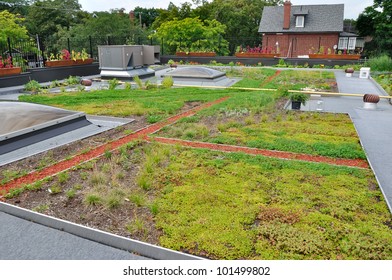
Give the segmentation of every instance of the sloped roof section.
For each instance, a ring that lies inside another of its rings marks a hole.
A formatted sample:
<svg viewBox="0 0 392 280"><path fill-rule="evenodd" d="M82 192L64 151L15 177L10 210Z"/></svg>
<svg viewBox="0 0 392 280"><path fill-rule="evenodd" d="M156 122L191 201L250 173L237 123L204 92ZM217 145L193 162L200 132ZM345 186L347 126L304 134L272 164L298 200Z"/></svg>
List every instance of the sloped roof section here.
<svg viewBox="0 0 392 280"><path fill-rule="evenodd" d="M264 7L262 17L259 28L259 33L304 33L327 32L343 32L344 10L344 4L337 4L333 5L309 5L291 6L290 29L283 29L284 7L282 6L270 6ZM295 27L295 16L300 14L305 14L305 27Z"/></svg>

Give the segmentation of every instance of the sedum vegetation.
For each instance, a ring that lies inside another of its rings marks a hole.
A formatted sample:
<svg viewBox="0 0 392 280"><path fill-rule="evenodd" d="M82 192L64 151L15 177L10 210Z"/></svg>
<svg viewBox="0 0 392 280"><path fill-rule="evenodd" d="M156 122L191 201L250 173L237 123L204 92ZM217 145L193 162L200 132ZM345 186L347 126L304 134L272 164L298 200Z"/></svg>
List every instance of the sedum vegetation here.
<svg viewBox="0 0 392 280"><path fill-rule="evenodd" d="M177 250L182 250L214 259L389 259L392 255L392 246L389 241L392 237L390 226L391 218L382 196L370 171L291 161L277 160L240 154L227 154L202 150L193 150L155 145L147 148L154 150L143 164L139 178L146 178L149 188L160 192L155 201L159 210L156 216L156 226L162 230L160 245Z"/></svg>

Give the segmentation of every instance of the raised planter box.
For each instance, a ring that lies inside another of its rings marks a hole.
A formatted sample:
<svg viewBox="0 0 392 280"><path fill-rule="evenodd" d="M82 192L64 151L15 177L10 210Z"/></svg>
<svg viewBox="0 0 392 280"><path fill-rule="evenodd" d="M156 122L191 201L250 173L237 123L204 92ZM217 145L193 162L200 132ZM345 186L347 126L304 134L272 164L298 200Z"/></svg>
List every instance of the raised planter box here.
<svg viewBox="0 0 392 280"><path fill-rule="evenodd" d="M214 52L187 52L189 53L183 52L176 52L176 56L181 56L198 57L212 57L216 56L216 53Z"/></svg>
<svg viewBox="0 0 392 280"><path fill-rule="evenodd" d="M7 76L18 75L20 74L22 70L21 67L15 67L11 68L0 68L0 77Z"/></svg>
<svg viewBox="0 0 392 280"><path fill-rule="evenodd" d="M340 54L309 54L309 58L312 59L324 59L343 60L358 60L360 59L360 55L344 54L338 55Z"/></svg>
<svg viewBox="0 0 392 280"><path fill-rule="evenodd" d="M280 55L278 52L277 54L271 53L235 53L235 56L241 58L270 58L279 57Z"/></svg>
<svg viewBox="0 0 392 280"><path fill-rule="evenodd" d="M81 65L92 64L94 60L91 58L87 58L89 59L81 60L83 59L73 60L68 60L50 61L46 61L45 64L46 67L57 67L72 66Z"/></svg>

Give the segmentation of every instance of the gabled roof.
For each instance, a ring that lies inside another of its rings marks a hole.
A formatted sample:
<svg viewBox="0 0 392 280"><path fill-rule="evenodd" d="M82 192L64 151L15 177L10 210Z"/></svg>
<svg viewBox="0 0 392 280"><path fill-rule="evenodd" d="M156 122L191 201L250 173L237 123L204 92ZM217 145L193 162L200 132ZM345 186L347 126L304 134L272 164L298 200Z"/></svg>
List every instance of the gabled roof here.
<svg viewBox="0 0 392 280"><path fill-rule="evenodd" d="M284 6L270 6L264 7L262 17L260 22L259 31L261 33L303 33L326 32L343 32L344 10L344 4L337 4L333 5L307 5L291 6L290 24L290 29L283 29L284 11ZM301 28L299 27L295 27L295 21L296 19L294 15L299 15L301 14L305 15L305 26Z"/></svg>

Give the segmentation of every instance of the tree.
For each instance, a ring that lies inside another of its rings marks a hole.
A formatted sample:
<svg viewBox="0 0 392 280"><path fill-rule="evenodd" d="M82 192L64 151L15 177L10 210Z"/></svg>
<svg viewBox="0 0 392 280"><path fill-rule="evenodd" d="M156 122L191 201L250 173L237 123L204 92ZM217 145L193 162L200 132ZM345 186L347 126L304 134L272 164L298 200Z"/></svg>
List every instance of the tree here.
<svg viewBox="0 0 392 280"><path fill-rule="evenodd" d="M122 9L113 9L109 12L95 12L87 16L82 23L71 26L71 28L62 27L52 36L53 40L48 46L47 53L53 53L57 52L63 48L68 48L68 39L70 39L70 48L75 50L80 51L84 48L90 52L90 37L93 48L93 52L96 52L96 45L109 44L141 44L146 42L148 35L147 31L140 27L139 21L131 22L128 14Z"/></svg>
<svg viewBox="0 0 392 280"><path fill-rule="evenodd" d="M216 20L226 26L225 39L230 42L230 51L233 52L238 44L251 45L259 44L261 40L258 31L260 19L261 19L262 11L265 6L281 4L283 0L215 0L211 1L199 0L191 0L198 7L191 9L191 3L185 3L179 8L171 3L167 10L161 10L159 15L153 25L156 29L164 23L176 19L181 20L188 17L198 18L203 21L212 20Z"/></svg>
<svg viewBox="0 0 392 280"><path fill-rule="evenodd" d="M359 15L357 22L357 28L361 36L373 36L373 43L366 46L367 51L375 54L386 53L392 56L392 0L374 0L373 6L367 7L364 12Z"/></svg>
<svg viewBox="0 0 392 280"><path fill-rule="evenodd" d="M137 20L139 18L139 14L142 21L142 26L148 28L150 28L155 20L159 15L159 10L154 8L147 9L149 8L136 7L134 10L134 12Z"/></svg>
<svg viewBox="0 0 392 280"><path fill-rule="evenodd" d="M69 30L71 26L82 22L82 20L88 13L81 11L81 6L77 0L44 0L40 1L35 1L30 7L26 20L26 24L28 29L31 34L38 34L42 38L49 38L61 28L65 28Z"/></svg>
<svg viewBox="0 0 392 280"><path fill-rule="evenodd" d="M203 23L199 18L186 18L182 20L173 19L174 20L163 23L157 30L156 34L159 39L164 41L165 45L165 49L172 53L177 50L194 51L214 51L220 54L227 54L228 51L227 46L228 46L227 41L222 38L227 27L215 20L207 20Z"/></svg>
<svg viewBox="0 0 392 280"><path fill-rule="evenodd" d="M27 30L22 24L24 20L24 19L20 17L5 10L0 12L0 43L4 43L7 42L7 38L10 38L11 40L28 39Z"/></svg>
<svg viewBox="0 0 392 280"><path fill-rule="evenodd" d="M0 11L6 10L12 13L17 14L26 15L28 10L28 6L30 5L32 1L28 0L2 0L0 3Z"/></svg>
<svg viewBox="0 0 392 280"><path fill-rule="evenodd" d="M343 30L346 32L353 33L357 33L356 24L356 20L352 19L344 19L344 25Z"/></svg>

